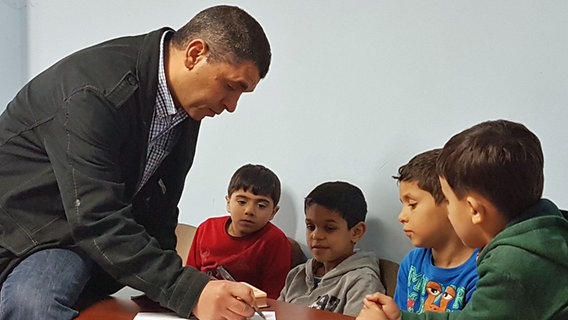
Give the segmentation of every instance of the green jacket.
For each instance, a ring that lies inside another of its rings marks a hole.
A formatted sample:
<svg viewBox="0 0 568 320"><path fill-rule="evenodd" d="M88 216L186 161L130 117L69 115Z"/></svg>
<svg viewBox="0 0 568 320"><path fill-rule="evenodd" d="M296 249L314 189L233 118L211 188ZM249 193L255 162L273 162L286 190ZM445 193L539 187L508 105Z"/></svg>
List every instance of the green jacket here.
<svg viewBox="0 0 568 320"><path fill-rule="evenodd" d="M20 260L41 249L59 247L71 248L89 256L105 272L93 274L93 281L103 293L118 289L117 282L143 291L152 299L183 316L189 316L208 278L193 268L184 268L175 251L176 239L174 231L178 216L178 205L187 174L193 161L200 122L188 119L180 124L182 132L179 142L141 190L136 190L146 163L148 135L156 98L158 77L159 43L165 28L145 35L115 39L80 51L63 59L30 81L9 104L0 119L0 254L0 283Z"/></svg>
<svg viewBox="0 0 568 320"><path fill-rule="evenodd" d="M517 220L512 222L491 241L481 252L478 258L477 266L479 277L477 288L470 301L463 310L450 313L435 313L427 312L423 314L402 313L402 319L465 319L469 320L508 319L568 319L568 222L560 213L557 207L550 201L543 199L529 209Z"/></svg>

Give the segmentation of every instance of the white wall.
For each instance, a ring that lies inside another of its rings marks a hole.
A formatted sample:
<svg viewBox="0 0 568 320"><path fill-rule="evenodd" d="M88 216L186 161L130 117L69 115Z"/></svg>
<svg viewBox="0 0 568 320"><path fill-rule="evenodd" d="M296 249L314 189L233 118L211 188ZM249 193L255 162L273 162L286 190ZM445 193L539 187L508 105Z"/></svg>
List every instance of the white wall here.
<svg viewBox="0 0 568 320"><path fill-rule="evenodd" d="M381 256L398 260L411 248L396 219L400 207L396 183L391 177L401 165L416 153L442 145L450 136L480 121L502 118L523 122L540 137L545 151L546 195L567 209L568 171L564 168L568 157L568 130L565 123L568 118L568 1L492 0L465 1L313 1L251 1L233 1L256 17L264 27L273 47L273 63L266 79L257 87L257 92L243 97L237 112L203 122L196 160L190 174L181 204L181 221L198 224L209 216L225 214L224 198L228 181L234 170L246 163L261 163L273 169L281 178L284 187L281 209L274 222L287 233L305 244L302 203L305 195L320 182L331 180L347 180L362 188L369 203L369 231L361 247L374 250ZM143 33L165 25L178 28L198 11L216 2L210 1L191 1L29 0L27 8L29 31L28 79L65 55L88 45L116 36Z"/></svg>
<svg viewBox="0 0 568 320"><path fill-rule="evenodd" d="M26 6L25 1L11 0L4 0L0 2L0 96L0 112L4 109L6 105L13 97L19 89L27 80L27 74L26 29Z"/></svg>

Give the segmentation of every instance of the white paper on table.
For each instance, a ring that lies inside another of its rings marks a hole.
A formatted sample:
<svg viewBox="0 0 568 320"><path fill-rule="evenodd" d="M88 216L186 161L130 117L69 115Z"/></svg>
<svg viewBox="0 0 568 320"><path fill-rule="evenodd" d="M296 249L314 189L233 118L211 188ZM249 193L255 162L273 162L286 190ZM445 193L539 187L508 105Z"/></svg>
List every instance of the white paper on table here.
<svg viewBox="0 0 568 320"><path fill-rule="evenodd" d="M274 311L262 311L267 320L276 320L276 316ZM255 313L253 317L249 318L251 320L263 320L259 315Z"/></svg>
<svg viewBox="0 0 568 320"><path fill-rule="evenodd" d="M185 319L178 316L174 313L152 312L141 312L137 314L133 320L162 320L181 319Z"/></svg>
<svg viewBox="0 0 568 320"><path fill-rule="evenodd" d="M161 320L182 319L186 319L180 317L173 313L147 312L139 312L133 320ZM276 316L274 311L262 311L267 320L276 320ZM248 319L252 320L263 320L259 315L255 313L256 314L252 317ZM193 315L190 319L197 319Z"/></svg>

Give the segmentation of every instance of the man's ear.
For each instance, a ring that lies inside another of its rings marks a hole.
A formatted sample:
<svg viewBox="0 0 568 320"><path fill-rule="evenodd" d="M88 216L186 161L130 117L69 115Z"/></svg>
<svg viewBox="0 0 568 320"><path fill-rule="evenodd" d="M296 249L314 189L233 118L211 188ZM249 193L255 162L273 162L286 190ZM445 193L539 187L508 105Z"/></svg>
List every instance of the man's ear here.
<svg viewBox="0 0 568 320"><path fill-rule="evenodd" d="M189 70L193 69L196 64L201 60L207 58L208 49L206 44L204 40L200 39L194 39L187 45L185 55L184 66Z"/></svg>
<svg viewBox="0 0 568 320"><path fill-rule="evenodd" d="M362 221L359 222L351 228L351 234L352 232L351 239L352 243L355 244L362 238L366 231L366 224Z"/></svg>

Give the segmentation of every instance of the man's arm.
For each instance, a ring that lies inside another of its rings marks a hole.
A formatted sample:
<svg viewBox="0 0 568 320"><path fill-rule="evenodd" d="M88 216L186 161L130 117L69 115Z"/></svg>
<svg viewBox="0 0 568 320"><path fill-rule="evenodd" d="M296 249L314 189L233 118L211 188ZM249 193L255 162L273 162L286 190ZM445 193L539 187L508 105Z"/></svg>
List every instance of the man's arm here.
<svg viewBox="0 0 568 320"><path fill-rule="evenodd" d="M131 121L125 114L129 109L115 107L100 94L86 88L75 92L65 100L65 104L56 115L44 138L46 149L55 173L68 221L75 239L82 249L108 273L121 283L143 291L152 299L184 316L189 316L203 289L209 281L208 277L192 268L182 268L180 259L173 250L164 251L157 239L151 236L137 221L138 217L127 189L127 176L124 170L124 160L137 159L129 164L138 168L140 155L122 155L127 143L137 143L139 137L132 137ZM157 215L175 216L176 212L151 212ZM159 190L160 186L151 186Z"/></svg>

